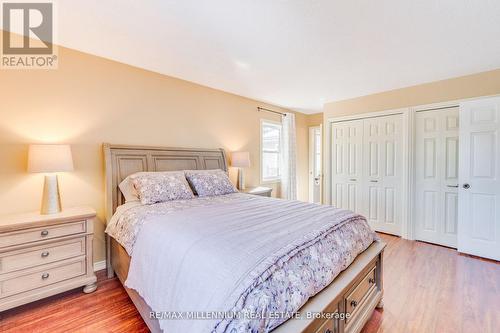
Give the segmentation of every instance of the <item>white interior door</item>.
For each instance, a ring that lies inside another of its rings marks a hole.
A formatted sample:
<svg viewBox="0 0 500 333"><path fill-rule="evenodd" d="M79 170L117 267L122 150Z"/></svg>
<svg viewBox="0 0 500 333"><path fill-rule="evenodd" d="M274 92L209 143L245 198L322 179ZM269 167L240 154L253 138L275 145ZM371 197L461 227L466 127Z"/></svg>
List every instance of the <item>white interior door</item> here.
<svg viewBox="0 0 500 333"><path fill-rule="evenodd" d="M322 126L309 127L309 202L318 204L322 202Z"/></svg>
<svg viewBox="0 0 500 333"><path fill-rule="evenodd" d="M362 200L362 153L363 131L363 120L354 120L352 121L341 122L332 124L331 143L331 154L332 158L331 169L331 182L332 204L333 206L359 212L362 208L361 200Z"/></svg>
<svg viewBox="0 0 500 333"><path fill-rule="evenodd" d="M456 248L457 238L458 203L458 169L459 129L459 109L455 108L417 112L415 118L416 122L415 135L415 233L416 239Z"/></svg>
<svg viewBox="0 0 500 333"><path fill-rule="evenodd" d="M362 211L367 218L369 223L375 230L401 236L402 214L402 188L404 171L403 166L403 146L402 123L402 114L371 118L363 120L364 129L363 134L364 139L363 148L363 180L364 184L363 199L364 207Z"/></svg>
<svg viewBox="0 0 500 333"><path fill-rule="evenodd" d="M493 259L500 260L500 98L496 97L461 103L460 108L460 135L459 178L460 182L459 197L458 251Z"/></svg>

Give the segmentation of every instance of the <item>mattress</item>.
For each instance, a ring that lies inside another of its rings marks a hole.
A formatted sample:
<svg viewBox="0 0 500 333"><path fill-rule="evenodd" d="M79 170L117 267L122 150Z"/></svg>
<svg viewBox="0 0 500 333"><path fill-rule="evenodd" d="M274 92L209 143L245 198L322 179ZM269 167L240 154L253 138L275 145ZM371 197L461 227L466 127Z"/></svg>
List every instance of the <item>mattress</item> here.
<svg viewBox="0 0 500 333"><path fill-rule="evenodd" d="M162 329L171 333L182 332L269 332L295 314L306 301L323 289L377 238L362 215L328 206L235 193L226 195L168 202L151 205L131 203L120 206L105 231L120 243L131 256L130 267L125 285L137 291L152 309Z"/></svg>

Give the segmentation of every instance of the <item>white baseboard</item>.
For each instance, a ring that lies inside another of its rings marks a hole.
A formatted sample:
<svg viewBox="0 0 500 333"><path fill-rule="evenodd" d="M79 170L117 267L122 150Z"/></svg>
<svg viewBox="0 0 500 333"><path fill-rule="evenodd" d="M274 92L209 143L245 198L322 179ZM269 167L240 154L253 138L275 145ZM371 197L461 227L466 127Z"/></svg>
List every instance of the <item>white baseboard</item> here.
<svg viewBox="0 0 500 333"><path fill-rule="evenodd" d="M104 260L102 261L96 262L93 264L94 272L106 269L106 261Z"/></svg>

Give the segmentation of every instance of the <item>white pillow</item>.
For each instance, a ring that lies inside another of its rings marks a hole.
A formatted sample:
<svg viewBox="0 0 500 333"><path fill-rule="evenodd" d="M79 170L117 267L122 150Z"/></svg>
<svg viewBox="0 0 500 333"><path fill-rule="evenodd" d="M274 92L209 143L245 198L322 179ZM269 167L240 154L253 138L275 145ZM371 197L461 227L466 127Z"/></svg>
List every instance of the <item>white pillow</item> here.
<svg viewBox="0 0 500 333"><path fill-rule="evenodd" d="M139 201L139 197L137 192L134 187L131 180L131 175L129 175L119 184L119 188L123 195L126 203L135 201Z"/></svg>

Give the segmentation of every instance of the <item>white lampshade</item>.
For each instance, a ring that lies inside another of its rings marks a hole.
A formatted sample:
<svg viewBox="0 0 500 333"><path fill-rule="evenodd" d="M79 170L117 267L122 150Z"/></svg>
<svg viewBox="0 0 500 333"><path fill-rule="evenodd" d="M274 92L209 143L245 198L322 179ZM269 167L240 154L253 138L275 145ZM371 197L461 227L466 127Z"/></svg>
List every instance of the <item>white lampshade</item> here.
<svg viewBox="0 0 500 333"><path fill-rule="evenodd" d="M74 171L73 163L70 145L50 144L35 144L29 146L28 163L28 172L37 173L46 173L59 172Z"/></svg>
<svg viewBox="0 0 500 333"><path fill-rule="evenodd" d="M233 152L231 158L232 158L231 163L232 166L241 168L250 167L250 159L249 152Z"/></svg>

